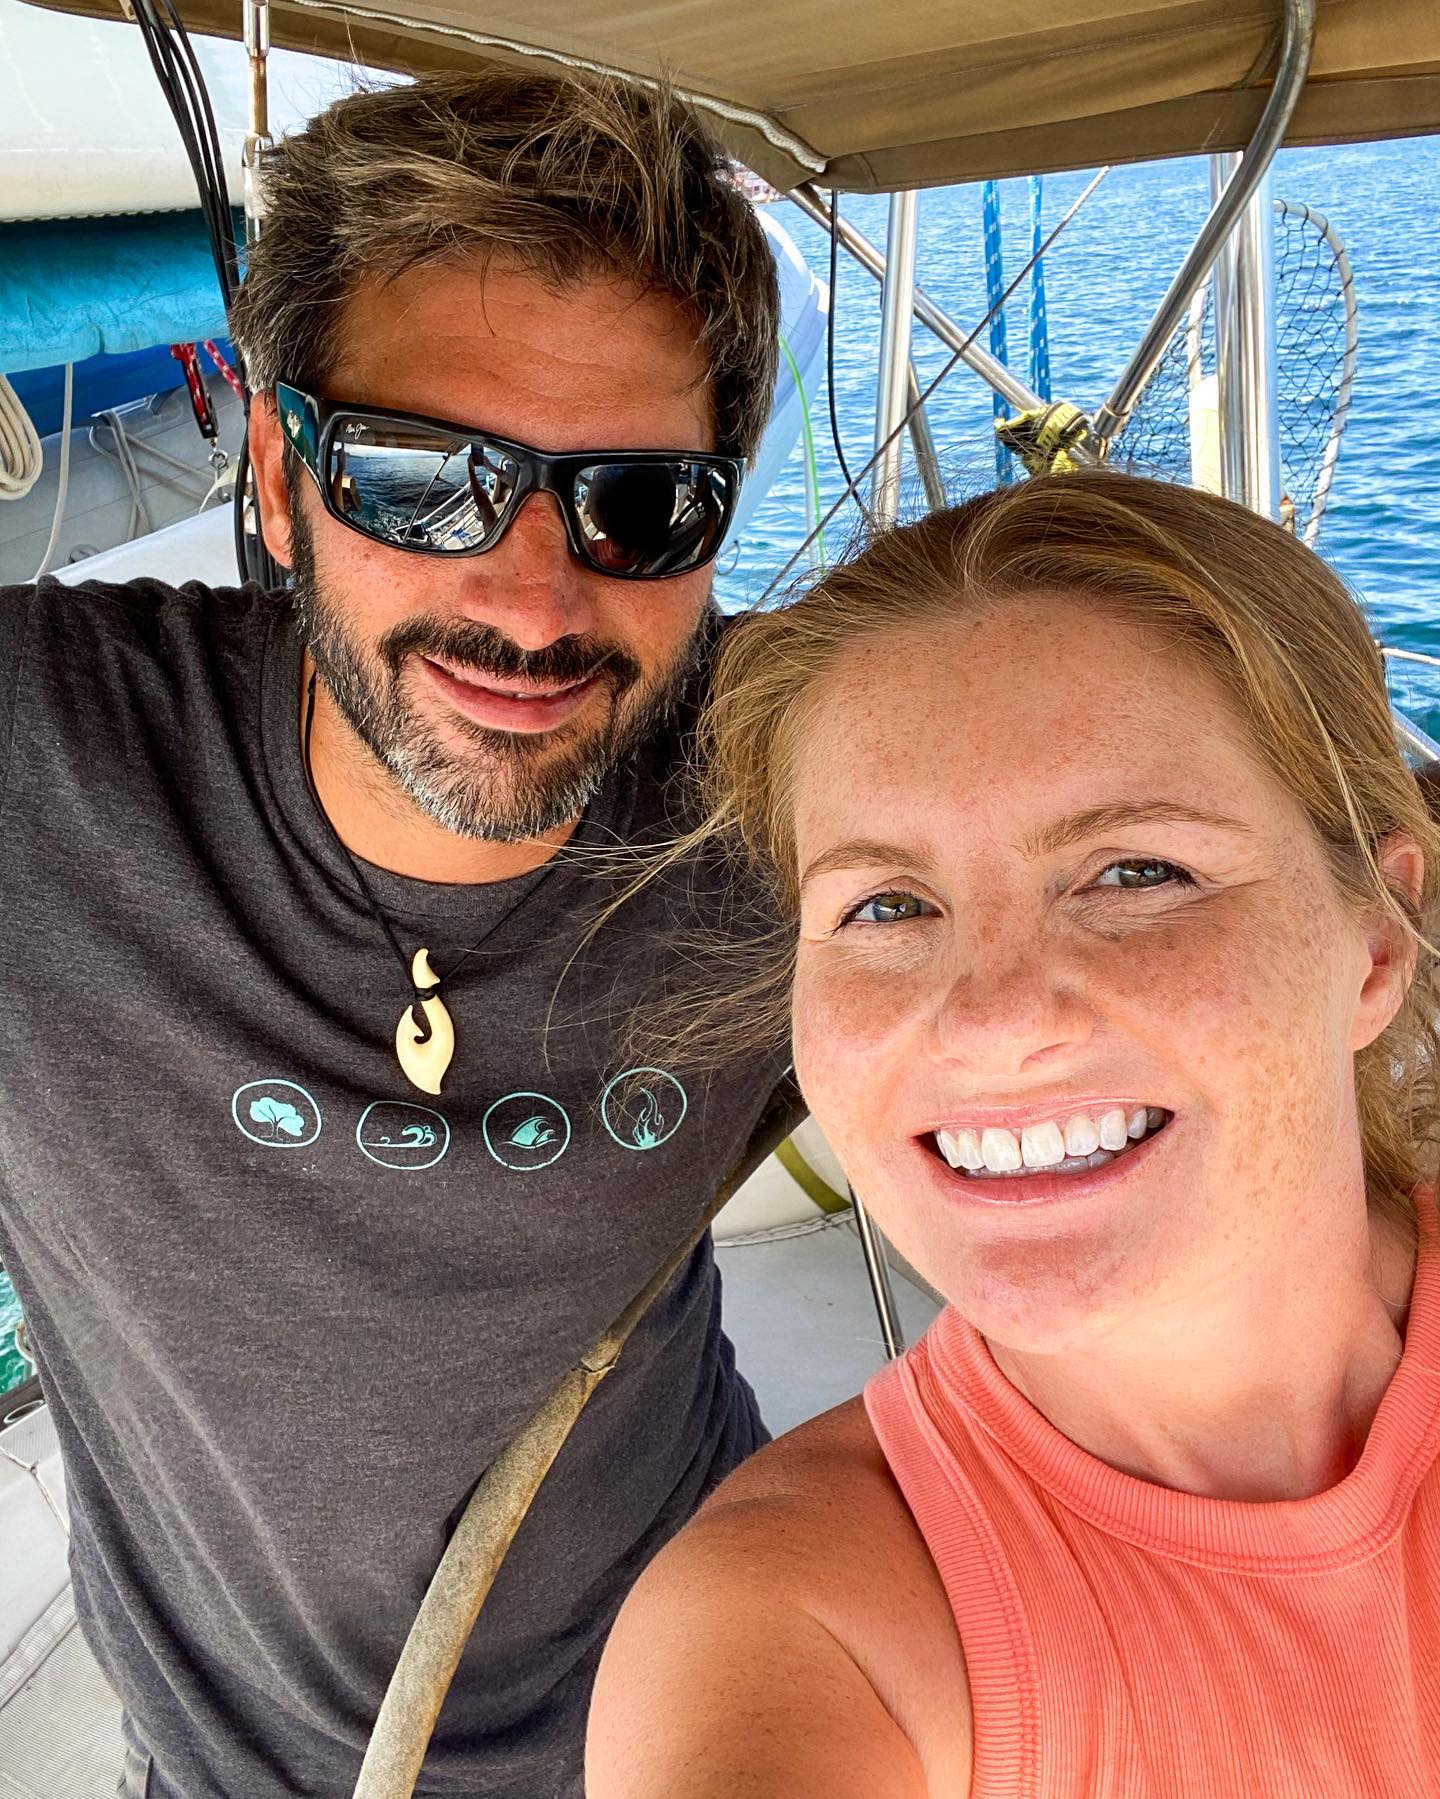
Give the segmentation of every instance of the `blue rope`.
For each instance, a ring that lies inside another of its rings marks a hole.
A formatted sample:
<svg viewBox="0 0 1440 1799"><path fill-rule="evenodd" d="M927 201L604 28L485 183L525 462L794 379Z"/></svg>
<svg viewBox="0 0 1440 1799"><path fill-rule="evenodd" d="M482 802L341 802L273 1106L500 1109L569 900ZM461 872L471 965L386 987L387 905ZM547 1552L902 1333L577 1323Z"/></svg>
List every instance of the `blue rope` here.
<svg viewBox="0 0 1440 1799"><path fill-rule="evenodd" d="M991 353L999 362L1008 366L1006 323L1001 302L1004 291L999 185L994 179L985 181L982 192L982 208L987 297L987 307L994 312L989 328L989 342ZM1008 483L1012 477L1010 454L996 441L996 483ZM998 394L993 396L993 414L996 419L1007 417L1006 404Z"/></svg>
<svg viewBox="0 0 1440 1799"><path fill-rule="evenodd" d="M1040 253L1043 243L1042 219L1043 175L1032 175L1029 179L1031 210L1031 232L1033 265L1029 305L1029 377L1031 386L1046 404L1052 400L1047 315L1043 260Z"/></svg>

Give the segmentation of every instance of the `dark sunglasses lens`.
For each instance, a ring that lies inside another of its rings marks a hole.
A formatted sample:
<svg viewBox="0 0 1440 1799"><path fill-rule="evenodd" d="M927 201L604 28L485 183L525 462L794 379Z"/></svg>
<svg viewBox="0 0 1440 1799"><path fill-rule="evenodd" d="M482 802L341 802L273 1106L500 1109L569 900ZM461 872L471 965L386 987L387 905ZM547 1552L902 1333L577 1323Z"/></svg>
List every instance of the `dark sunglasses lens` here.
<svg viewBox="0 0 1440 1799"><path fill-rule="evenodd" d="M733 508L735 482L727 469L679 459L660 463L601 463L581 469L575 478L575 512L588 555L596 567L611 574L657 576L681 574L708 562L718 551Z"/></svg>
<svg viewBox="0 0 1440 1799"><path fill-rule="evenodd" d="M340 516L374 538L399 546L436 551L462 552L483 547L493 539L516 490L520 470L511 456L486 444L428 427L374 419L344 417L337 421L331 440L327 478L332 505Z"/></svg>

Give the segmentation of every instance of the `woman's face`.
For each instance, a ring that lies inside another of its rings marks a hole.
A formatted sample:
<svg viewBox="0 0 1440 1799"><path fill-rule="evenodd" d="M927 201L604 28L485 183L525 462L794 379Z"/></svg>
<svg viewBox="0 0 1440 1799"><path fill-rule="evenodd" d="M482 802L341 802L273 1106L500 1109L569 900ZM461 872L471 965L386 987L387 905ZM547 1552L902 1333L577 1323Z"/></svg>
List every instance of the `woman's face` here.
<svg viewBox="0 0 1440 1799"><path fill-rule="evenodd" d="M852 1181L896 1246L987 1336L1039 1352L1083 1343L1097 1331L1201 1294L1257 1258L1292 1269L1316 1218L1353 1231L1364 1188L1353 1089L1353 1053L1383 1030L1403 996L1405 948L1397 931L1343 903L1302 810L1255 761L1222 693L1201 668L1134 624L1060 596L1002 602L964 619L866 639L812 693L795 769L798 866L803 886L794 1014L796 1066L808 1101Z"/></svg>

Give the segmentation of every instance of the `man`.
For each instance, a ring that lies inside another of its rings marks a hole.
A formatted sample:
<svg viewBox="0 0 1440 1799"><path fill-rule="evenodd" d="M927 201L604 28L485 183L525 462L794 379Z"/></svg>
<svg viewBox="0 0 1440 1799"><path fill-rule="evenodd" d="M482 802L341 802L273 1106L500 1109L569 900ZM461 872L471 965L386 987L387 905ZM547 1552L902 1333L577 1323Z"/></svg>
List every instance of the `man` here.
<svg viewBox="0 0 1440 1799"><path fill-rule="evenodd" d="M251 443L266 540L295 592L53 585L0 592L0 880L6 1032L0 1054L0 1251L24 1303L70 1481L75 1592L87 1636L127 1710L127 1792L150 1799L261 1799L349 1793L387 1680L445 1542L478 1478L579 1355L690 1231L747 1142L782 1072L774 1058L708 1078L624 1058L624 1030L664 970L666 934L708 921L704 879L653 884L591 938L594 851L664 837L683 734L717 627L708 599L712 559L771 403L779 300L766 242L693 120L666 98L497 72L348 97L283 148L234 323L255 388ZM507 1799L579 1795L583 1711L600 1646L624 1590L654 1551L764 1433L718 1326L718 1282L707 1247L670 1283L577 1426L515 1542L443 1710L418 1792Z"/></svg>

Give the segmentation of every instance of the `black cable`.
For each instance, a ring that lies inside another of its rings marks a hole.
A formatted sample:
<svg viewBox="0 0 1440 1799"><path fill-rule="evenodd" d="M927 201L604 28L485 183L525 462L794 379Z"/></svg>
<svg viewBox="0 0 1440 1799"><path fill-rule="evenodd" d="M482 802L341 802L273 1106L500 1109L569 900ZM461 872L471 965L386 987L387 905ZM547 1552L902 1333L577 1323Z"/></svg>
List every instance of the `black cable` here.
<svg viewBox="0 0 1440 1799"><path fill-rule="evenodd" d="M248 447L248 419L252 398L247 389L245 405L246 419L238 454L232 507L234 544L238 570L242 581L253 581L271 592L291 586L291 572L273 559L266 545L260 523L260 510L257 490L254 497L255 531L253 536L245 530L245 507L248 487L253 485L253 470Z"/></svg>
<svg viewBox="0 0 1440 1799"><path fill-rule="evenodd" d="M237 570L243 582L252 576L244 518L244 498L246 482L250 467L248 448L248 431L243 432L237 459L234 498L232 504L232 526Z"/></svg>
<svg viewBox="0 0 1440 1799"><path fill-rule="evenodd" d="M192 116L196 119L200 146L205 159L217 237L217 269L221 275L222 296L228 312L239 284L239 262L225 177L223 152L204 77L174 0L164 0L189 76L186 88Z"/></svg>
<svg viewBox="0 0 1440 1799"><path fill-rule="evenodd" d="M868 525L873 525L873 520L850 473L840 433L835 386L835 352L839 232L839 199L837 189L830 191L830 228L829 303L827 317L827 389L831 435L845 487L853 492L856 503Z"/></svg>
<svg viewBox="0 0 1440 1799"><path fill-rule="evenodd" d="M152 0L135 0L134 10L150 60L195 177L202 214L216 268L222 300L228 312L238 281L238 262L218 135L201 71L172 0L160 0L169 16L164 19Z"/></svg>
<svg viewBox="0 0 1440 1799"><path fill-rule="evenodd" d="M227 319L240 283L240 261L224 169L223 152L204 76L174 0L134 0L134 11L148 55L192 170ZM252 475L248 451L249 388L242 355L236 347L237 369L246 391L246 431L238 458L234 506L234 542L240 579L258 581L268 589L286 586L289 574L273 561L257 528L253 539L245 530L246 479Z"/></svg>

